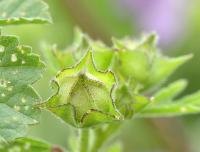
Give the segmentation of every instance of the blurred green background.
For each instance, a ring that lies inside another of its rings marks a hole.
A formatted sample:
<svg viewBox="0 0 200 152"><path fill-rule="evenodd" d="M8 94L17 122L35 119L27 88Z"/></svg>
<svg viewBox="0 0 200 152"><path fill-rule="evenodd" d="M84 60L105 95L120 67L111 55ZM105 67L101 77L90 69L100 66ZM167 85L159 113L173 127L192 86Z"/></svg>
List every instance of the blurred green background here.
<svg viewBox="0 0 200 152"><path fill-rule="evenodd" d="M190 53L194 54L193 59L179 69L175 74L171 76L168 82L181 78L187 78L190 84L183 94L188 94L200 89L199 83L200 73L199 66L200 68L200 0L194 0L190 1L182 0L129 0L44 0L49 4L50 10L54 23L50 25L36 25L10 26L3 29L2 33L17 35L20 37L21 43L31 45L36 53L42 54L41 43L46 42L52 45L57 44L58 48L63 49L73 41L73 29L76 25L95 39L99 39L110 45L112 36L119 37L130 36L139 37L142 33L154 31L158 33L159 37L159 46L163 51L163 53L172 56L176 56ZM125 122L119 137L124 145L124 152L200 152L200 115L193 115L176 118L135 120ZM54 116L47 112L43 112L40 125L31 128L29 135L44 139L54 144L58 144L64 147L68 146L67 141L72 128L61 123ZM40 91L44 101L52 92L49 83L52 77L51 74L46 71L44 77L34 86Z"/></svg>

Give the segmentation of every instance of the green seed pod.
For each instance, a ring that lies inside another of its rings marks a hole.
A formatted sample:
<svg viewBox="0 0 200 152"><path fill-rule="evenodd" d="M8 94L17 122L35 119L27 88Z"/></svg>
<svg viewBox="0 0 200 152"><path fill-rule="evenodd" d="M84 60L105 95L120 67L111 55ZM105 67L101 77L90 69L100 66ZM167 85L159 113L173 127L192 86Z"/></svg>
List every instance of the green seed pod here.
<svg viewBox="0 0 200 152"><path fill-rule="evenodd" d="M51 111L63 120L68 123L76 127L87 127L95 125L101 123L109 122L122 119L121 114L117 110L113 101L112 96L112 91L116 82L114 75L111 71L105 72L101 72L96 69L93 62L92 52L88 51L84 58L75 66L71 68L65 69L58 74L53 82L57 86L57 90L56 94L51 97L44 105Z"/></svg>

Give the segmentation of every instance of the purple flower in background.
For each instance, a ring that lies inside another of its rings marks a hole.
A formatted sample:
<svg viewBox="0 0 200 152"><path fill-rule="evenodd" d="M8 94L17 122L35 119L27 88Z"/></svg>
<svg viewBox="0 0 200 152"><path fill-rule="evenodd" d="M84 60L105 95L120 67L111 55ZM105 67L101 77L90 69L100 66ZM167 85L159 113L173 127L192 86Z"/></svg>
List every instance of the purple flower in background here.
<svg viewBox="0 0 200 152"><path fill-rule="evenodd" d="M134 23L139 29L139 30L147 32L152 31L153 31L157 32L160 38L160 43L165 46L172 43L174 41L178 40L178 38L181 38L184 29L186 25L185 19L186 13L186 0L124 0L122 1L118 1L122 4L123 8L124 8L130 12L134 19Z"/></svg>

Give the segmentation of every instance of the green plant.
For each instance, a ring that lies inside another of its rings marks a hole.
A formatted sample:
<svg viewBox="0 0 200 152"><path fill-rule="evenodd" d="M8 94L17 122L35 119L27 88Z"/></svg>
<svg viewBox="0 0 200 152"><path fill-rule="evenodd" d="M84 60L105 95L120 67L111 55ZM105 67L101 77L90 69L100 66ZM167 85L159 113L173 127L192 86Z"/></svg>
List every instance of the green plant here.
<svg viewBox="0 0 200 152"><path fill-rule="evenodd" d="M122 151L122 144L114 144L110 147L103 146L119 129L125 119L129 119L149 117L165 117L196 113L200 113L200 101L199 103L200 92L195 93L180 99L178 95L183 91L187 84L187 80L179 80L167 86L162 87L162 83L180 66L190 59L191 55L174 58L167 57L162 54L156 46L157 38L155 34L144 35L141 40L132 40L131 38L119 39L113 38L111 47L106 45L99 41L94 41L87 35L76 29L76 37L73 44L62 52L56 48L46 45L43 51L46 64L41 61L38 55L32 53L29 46L20 45L17 37L0 35L0 140L0 150L3 152L33 151L42 152L57 151L62 149L56 148L49 144L39 140L31 139L26 137L26 130L29 125L36 125L39 121L40 110L48 110L55 114L58 119L77 128L80 133L80 140L69 147L68 151L73 152L95 152L99 151L116 152ZM21 24L38 23L46 23L51 22L51 18L48 12L48 8L46 4L40 0L0 0L0 26ZM40 78L46 65L48 71L55 75L51 85L55 88L55 93L46 101L42 100L37 92L33 89L32 84Z"/></svg>

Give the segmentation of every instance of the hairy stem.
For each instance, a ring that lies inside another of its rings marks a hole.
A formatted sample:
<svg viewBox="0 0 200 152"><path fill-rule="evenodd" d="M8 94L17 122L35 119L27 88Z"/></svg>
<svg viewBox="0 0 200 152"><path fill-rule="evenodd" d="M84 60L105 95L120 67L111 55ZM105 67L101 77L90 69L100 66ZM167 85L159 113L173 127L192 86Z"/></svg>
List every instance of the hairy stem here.
<svg viewBox="0 0 200 152"><path fill-rule="evenodd" d="M103 144L107 142L113 134L117 132L120 126L120 123L116 123L108 125L104 130L101 126L101 128L97 128L95 131L95 137L93 145L90 152L98 152L99 150L103 145Z"/></svg>
<svg viewBox="0 0 200 152"><path fill-rule="evenodd" d="M79 138L80 142L79 140L80 144L79 147L80 145L79 152L88 152L88 148L89 142L88 143L89 137L89 129L81 129L80 132L80 140Z"/></svg>

